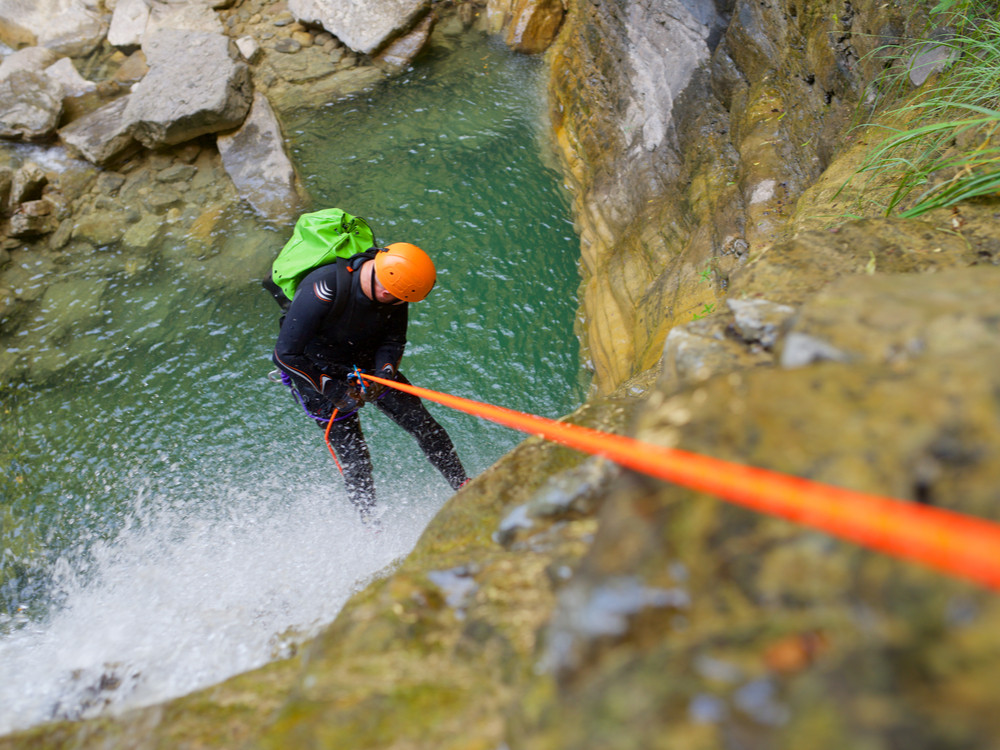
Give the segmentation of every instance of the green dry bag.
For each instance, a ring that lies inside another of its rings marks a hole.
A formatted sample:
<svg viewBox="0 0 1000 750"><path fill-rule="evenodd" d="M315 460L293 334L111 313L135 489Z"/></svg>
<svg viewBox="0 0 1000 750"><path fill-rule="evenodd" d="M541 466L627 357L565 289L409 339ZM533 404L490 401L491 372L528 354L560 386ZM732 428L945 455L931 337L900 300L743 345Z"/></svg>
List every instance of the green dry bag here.
<svg viewBox="0 0 1000 750"><path fill-rule="evenodd" d="M310 270L335 261L337 257L347 258L369 250L375 244L373 232L365 220L354 216L338 208L331 208L301 215L295 225L292 237L284 246L272 265L272 280L291 300L299 283Z"/></svg>

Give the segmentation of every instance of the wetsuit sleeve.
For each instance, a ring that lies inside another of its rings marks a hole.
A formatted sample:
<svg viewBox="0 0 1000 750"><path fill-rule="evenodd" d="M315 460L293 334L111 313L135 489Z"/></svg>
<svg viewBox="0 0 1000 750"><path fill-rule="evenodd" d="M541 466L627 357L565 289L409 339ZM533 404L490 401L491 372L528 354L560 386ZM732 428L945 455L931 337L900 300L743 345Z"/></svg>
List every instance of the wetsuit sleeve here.
<svg viewBox="0 0 1000 750"><path fill-rule="evenodd" d="M330 391L330 382L305 353L306 347L318 334L326 316L334 305L336 294L336 276L331 273L311 274L302 282L286 314L273 354L273 361L285 372L298 381L329 397L335 394L324 393L324 386Z"/></svg>
<svg viewBox="0 0 1000 750"><path fill-rule="evenodd" d="M381 371L387 364L391 365L394 371L397 369L405 348L408 319L408 305L402 305L397 314L392 317L389 328L384 338L375 351L375 361L376 371Z"/></svg>

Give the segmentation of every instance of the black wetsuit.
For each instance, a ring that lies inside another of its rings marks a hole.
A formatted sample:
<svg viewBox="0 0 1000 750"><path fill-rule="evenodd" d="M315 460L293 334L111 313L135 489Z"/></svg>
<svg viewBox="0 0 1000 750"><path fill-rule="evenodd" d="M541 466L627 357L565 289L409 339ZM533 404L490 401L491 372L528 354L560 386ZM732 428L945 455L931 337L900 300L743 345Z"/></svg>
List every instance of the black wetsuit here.
<svg viewBox="0 0 1000 750"><path fill-rule="evenodd" d="M380 373L388 364L400 382L409 382L396 369L405 349L409 304L382 304L371 299L362 292L359 268L370 256L362 255L351 259L347 264L332 264L315 269L301 281L284 318L273 356L274 363L290 376L307 410L320 420L320 426L324 431L336 405L342 408L329 431L330 442L339 458L350 500L366 518L376 502L369 449L363 435L357 411L345 397L350 389L346 377L355 367ZM397 424L415 437L421 449L455 490L468 479L450 438L417 398L388 388L374 404ZM338 274L347 273L347 268L352 269L346 303L337 303Z"/></svg>

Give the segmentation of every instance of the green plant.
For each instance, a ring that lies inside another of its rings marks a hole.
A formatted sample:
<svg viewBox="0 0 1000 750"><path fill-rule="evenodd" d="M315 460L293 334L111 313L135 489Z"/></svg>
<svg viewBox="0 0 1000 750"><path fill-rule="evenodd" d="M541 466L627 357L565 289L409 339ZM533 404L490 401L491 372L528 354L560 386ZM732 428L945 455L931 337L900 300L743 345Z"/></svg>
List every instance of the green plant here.
<svg viewBox="0 0 1000 750"><path fill-rule="evenodd" d="M891 186L880 209L886 214L912 218L968 199L1000 193L1000 141L996 137L1000 123L1000 21L996 17L995 3L982 0L942 0L931 12L935 24L953 29L951 34L933 40L918 40L892 51L900 62L889 77L895 76L895 84L906 80L920 52L932 45L952 64L913 99L888 111L882 120L891 124L870 125L872 134L888 131L888 135L871 152L857 173L868 177L861 191L871 193L881 186ZM883 86L892 88L891 80Z"/></svg>
<svg viewBox="0 0 1000 750"><path fill-rule="evenodd" d="M715 307L715 303L705 303L703 308L700 313L695 313L693 316L693 320L698 320L703 318L709 315L714 312Z"/></svg>

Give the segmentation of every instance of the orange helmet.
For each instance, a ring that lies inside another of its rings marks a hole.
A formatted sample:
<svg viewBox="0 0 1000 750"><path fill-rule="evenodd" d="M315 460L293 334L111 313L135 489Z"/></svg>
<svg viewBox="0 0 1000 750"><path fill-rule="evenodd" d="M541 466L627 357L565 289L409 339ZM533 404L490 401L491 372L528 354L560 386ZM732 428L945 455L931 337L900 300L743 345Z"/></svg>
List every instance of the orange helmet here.
<svg viewBox="0 0 1000 750"><path fill-rule="evenodd" d="M376 253L375 260L375 275L380 284L390 293L399 299L409 302L420 301L426 297L436 283L436 270L432 260L422 249L412 244L399 242L390 244Z"/></svg>

